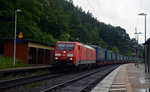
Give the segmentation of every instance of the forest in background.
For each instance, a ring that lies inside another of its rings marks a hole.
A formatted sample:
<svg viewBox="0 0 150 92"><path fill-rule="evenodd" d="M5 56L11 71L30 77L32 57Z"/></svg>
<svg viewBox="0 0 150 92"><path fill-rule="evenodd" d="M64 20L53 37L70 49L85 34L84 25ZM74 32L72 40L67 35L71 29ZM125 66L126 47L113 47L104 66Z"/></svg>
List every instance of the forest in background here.
<svg viewBox="0 0 150 92"><path fill-rule="evenodd" d="M135 51L134 50L133 48L137 43L135 39L131 39L128 34L127 34L125 29L124 29L119 26L114 26L110 24L106 24L103 22L98 21L97 19L93 17L92 13L88 12L86 12L79 7L74 5L72 0L20 0L0 0L0 53L3 53L3 38L13 38L14 36L14 22L15 18L14 10L19 9L23 11L19 13L17 13L18 22L17 20L17 33L22 32L24 36L24 39L30 39L46 43L51 43L55 44L58 41L64 41L68 40L69 37L79 40L84 43L92 45L97 45L112 52L128 56L131 56L131 53Z"/></svg>

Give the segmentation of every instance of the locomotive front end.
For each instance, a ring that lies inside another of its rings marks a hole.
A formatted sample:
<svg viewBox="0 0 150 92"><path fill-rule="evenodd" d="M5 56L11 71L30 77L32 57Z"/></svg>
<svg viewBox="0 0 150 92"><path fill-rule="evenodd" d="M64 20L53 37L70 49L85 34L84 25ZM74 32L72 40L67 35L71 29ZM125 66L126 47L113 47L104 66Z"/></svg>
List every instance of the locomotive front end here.
<svg viewBox="0 0 150 92"><path fill-rule="evenodd" d="M57 68L64 67L70 67L74 66L74 63L73 62L75 58L74 56L75 52L74 54L75 43L60 42L57 42L54 52L54 56L53 67L59 67Z"/></svg>

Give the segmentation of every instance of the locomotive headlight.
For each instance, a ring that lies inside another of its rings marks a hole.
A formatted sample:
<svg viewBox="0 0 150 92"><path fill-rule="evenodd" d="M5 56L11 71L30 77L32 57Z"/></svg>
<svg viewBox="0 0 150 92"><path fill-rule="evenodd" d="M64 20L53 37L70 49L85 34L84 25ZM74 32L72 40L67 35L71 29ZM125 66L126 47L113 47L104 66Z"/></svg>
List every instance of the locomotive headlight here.
<svg viewBox="0 0 150 92"><path fill-rule="evenodd" d="M67 54L68 57L73 57L73 54Z"/></svg>
<svg viewBox="0 0 150 92"><path fill-rule="evenodd" d="M55 53L55 56L61 56L61 54L59 53Z"/></svg>
<svg viewBox="0 0 150 92"><path fill-rule="evenodd" d="M71 58L69 58L69 60L74 60Z"/></svg>
<svg viewBox="0 0 150 92"><path fill-rule="evenodd" d="M56 61L58 58L59 57L55 57Z"/></svg>

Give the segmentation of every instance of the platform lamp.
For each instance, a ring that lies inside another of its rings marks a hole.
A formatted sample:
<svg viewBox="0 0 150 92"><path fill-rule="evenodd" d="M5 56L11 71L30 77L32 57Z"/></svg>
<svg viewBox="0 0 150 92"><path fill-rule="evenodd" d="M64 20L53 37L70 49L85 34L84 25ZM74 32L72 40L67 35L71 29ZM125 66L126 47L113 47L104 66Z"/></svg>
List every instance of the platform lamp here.
<svg viewBox="0 0 150 92"><path fill-rule="evenodd" d="M147 55L146 51L146 47L144 45L145 51L145 73L148 73L147 68L147 61L146 58L147 57L146 53ZM142 13L138 14L140 16L145 16L145 43L146 41L146 15L148 14Z"/></svg>
<svg viewBox="0 0 150 92"><path fill-rule="evenodd" d="M137 64L138 66L139 60L139 49L138 45L139 39L139 34L143 34L141 32L137 32L137 28L135 28L135 34L134 32L135 36L136 37L137 37L137 47L136 45L137 49L137 50L136 54L138 55L136 55L138 59ZM136 35L137 35L138 36L136 36Z"/></svg>
<svg viewBox="0 0 150 92"><path fill-rule="evenodd" d="M15 27L14 40L14 55L13 64L15 67L15 63L16 51L16 34L17 22L17 13L22 12L20 11L22 10L18 9L16 10L15 11Z"/></svg>

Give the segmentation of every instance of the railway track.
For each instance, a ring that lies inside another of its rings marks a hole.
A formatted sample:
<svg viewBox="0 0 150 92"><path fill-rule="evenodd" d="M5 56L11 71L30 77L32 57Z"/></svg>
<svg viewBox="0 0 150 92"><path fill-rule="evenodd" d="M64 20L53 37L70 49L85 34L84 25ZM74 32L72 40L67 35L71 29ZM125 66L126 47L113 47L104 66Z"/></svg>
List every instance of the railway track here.
<svg viewBox="0 0 150 92"><path fill-rule="evenodd" d="M5 80L18 78L21 77L19 78L24 77L31 76L32 74L36 75L50 72L51 70L52 72L52 66L51 65L48 65L44 66L34 66L26 67L12 68L4 69L0 69L0 81Z"/></svg>
<svg viewBox="0 0 150 92"><path fill-rule="evenodd" d="M88 90L96 84L101 80L112 71L117 67L119 66L110 65L112 66L110 66L104 67L99 69L99 70L83 75L79 76L75 78L59 84L43 90L40 92L87 92L87 90Z"/></svg>
<svg viewBox="0 0 150 92"><path fill-rule="evenodd" d="M21 85L30 83L44 80L52 78L55 78L60 76L63 74L53 73L49 73L45 74L40 74L35 76L31 76L19 78L13 79L12 80L8 80L0 81L0 91L3 90L13 87Z"/></svg>

